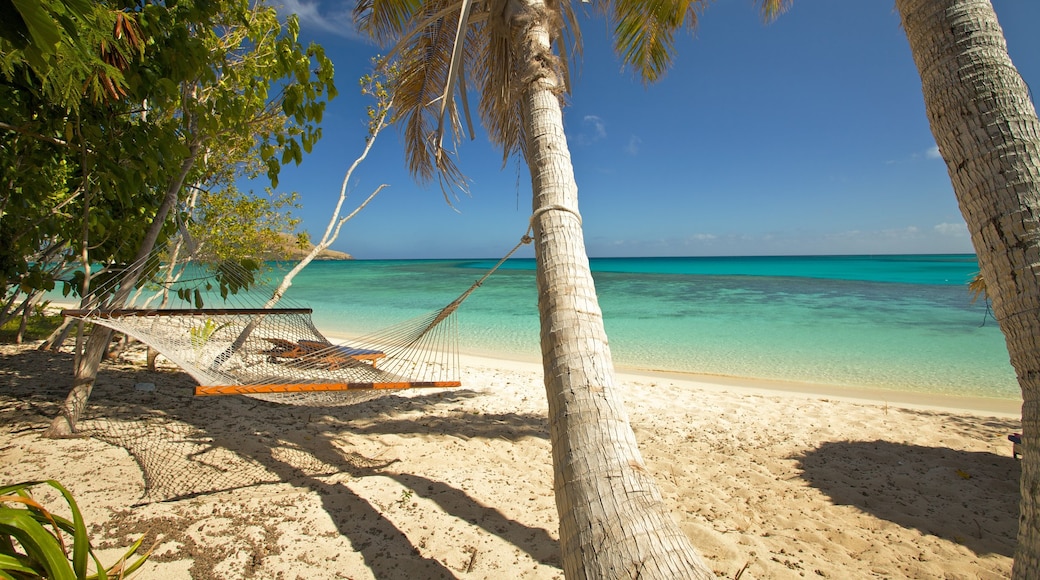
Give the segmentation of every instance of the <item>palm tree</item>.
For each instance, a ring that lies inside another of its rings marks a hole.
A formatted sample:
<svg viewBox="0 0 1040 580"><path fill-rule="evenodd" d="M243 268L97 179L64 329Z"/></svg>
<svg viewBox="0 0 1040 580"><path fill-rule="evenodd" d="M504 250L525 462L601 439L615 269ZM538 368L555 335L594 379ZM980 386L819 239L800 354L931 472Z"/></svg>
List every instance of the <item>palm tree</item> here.
<svg viewBox="0 0 1040 580"><path fill-rule="evenodd" d="M563 126L561 96L568 92L568 42L579 46L580 36L571 2L556 0L359 0L354 13L360 27L380 40L397 42L392 56L398 60L400 84L395 95L411 172L422 180L440 179L443 187L464 186L464 178L443 145L446 132L457 138L470 117L465 83L476 83L480 94L479 114L492 142L501 147L506 158L517 152L525 157L531 174L533 202L532 218L544 378L547 396L563 566L567 578L705 578L714 576L664 507L661 495L642 458L617 387L609 346L584 244L575 178ZM668 66L677 32L695 25L698 0L611 0L596 4L614 23L617 53L648 82L658 79ZM456 92L460 95L462 113L455 108Z"/></svg>
<svg viewBox="0 0 1040 580"><path fill-rule="evenodd" d="M1040 578L1040 268L1040 125L1029 90L1009 58L1003 33L989 0L895 0L921 79L926 110L934 137L946 164L960 208L968 226L995 317L1005 336L1010 358L1022 390L1023 452L1019 528L1013 571L1013 578Z"/></svg>

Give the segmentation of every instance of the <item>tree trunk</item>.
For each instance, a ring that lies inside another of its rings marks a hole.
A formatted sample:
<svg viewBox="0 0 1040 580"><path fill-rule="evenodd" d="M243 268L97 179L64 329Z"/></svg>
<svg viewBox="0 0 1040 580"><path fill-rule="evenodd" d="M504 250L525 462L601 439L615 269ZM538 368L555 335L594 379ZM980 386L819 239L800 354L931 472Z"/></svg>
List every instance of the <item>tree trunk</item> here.
<svg viewBox="0 0 1040 580"><path fill-rule="evenodd" d="M43 436L54 438L73 436L76 432L76 425L84 409L91 392L101 362L111 341L112 331L99 325L94 325L75 370L73 386L65 401L61 414L53 419ZM114 307L122 306L129 296L138 280L141 271L138 267L153 250L169 212L175 205L184 182L196 159L201 145L196 143L190 147L188 156L183 160L178 172L169 183L163 199L141 243L132 266L125 277L120 282L120 286L109 304Z"/></svg>
<svg viewBox="0 0 1040 580"><path fill-rule="evenodd" d="M613 365L585 248L577 203L577 190L563 126L556 74L543 64L550 49L548 35L539 16L546 9L543 0L524 0L509 20L517 54L533 80L524 90L521 107L527 136L526 153L532 179L537 280L544 376L548 400L556 499L560 520L560 541L566 578L709 578L714 576L664 506L660 493L641 456L615 381Z"/></svg>
<svg viewBox="0 0 1040 580"><path fill-rule="evenodd" d="M37 350L48 351L57 351L65 343L74 323L74 319L65 318L59 327L52 332L39 346Z"/></svg>
<svg viewBox="0 0 1040 580"><path fill-rule="evenodd" d="M922 82L925 105L931 129L947 166L961 211L967 223L984 278L993 300L993 313L1002 330L1022 392L1023 450L1019 528L1013 578L1040 578L1040 381L1040 218L1040 125L1026 85L1008 57L1005 39L989 0L897 0L897 5Z"/></svg>

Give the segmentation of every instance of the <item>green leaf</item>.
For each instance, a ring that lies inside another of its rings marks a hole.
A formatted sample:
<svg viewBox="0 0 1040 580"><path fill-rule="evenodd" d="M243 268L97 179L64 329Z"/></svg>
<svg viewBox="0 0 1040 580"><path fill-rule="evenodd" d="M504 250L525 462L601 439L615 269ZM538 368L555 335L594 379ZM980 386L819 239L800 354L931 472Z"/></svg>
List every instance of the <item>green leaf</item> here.
<svg viewBox="0 0 1040 580"><path fill-rule="evenodd" d="M10 0L24 21L29 33L33 46L45 55L54 54L58 44L61 40L61 33L58 25L39 0Z"/></svg>
<svg viewBox="0 0 1040 580"><path fill-rule="evenodd" d="M19 572L25 574L30 574L39 575L39 571L31 566L32 562L27 557L16 555L0 554L0 578L15 578L4 572Z"/></svg>
<svg viewBox="0 0 1040 580"><path fill-rule="evenodd" d="M0 536L6 535L14 538L22 547L28 556L40 564L47 577L56 580L74 580L75 576L63 551L55 536L46 530L32 515L30 510L4 507L0 509Z"/></svg>
<svg viewBox="0 0 1040 580"><path fill-rule="evenodd" d="M48 480L46 483L60 492L70 507L73 518L73 524L74 528L73 535L73 566L77 577L82 577L86 575L87 557L88 551L90 547L85 525L82 515L74 498L70 492L58 482L54 480Z"/></svg>

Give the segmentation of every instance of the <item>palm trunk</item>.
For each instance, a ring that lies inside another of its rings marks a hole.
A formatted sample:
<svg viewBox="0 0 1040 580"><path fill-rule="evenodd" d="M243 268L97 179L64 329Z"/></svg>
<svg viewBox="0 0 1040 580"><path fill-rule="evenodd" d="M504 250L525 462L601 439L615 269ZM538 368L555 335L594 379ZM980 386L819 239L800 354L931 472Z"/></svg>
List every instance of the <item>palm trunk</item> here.
<svg viewBox="0 0 1040 580"><path fill-rule="evenodd" d="M556 77L539 56L549 54L549 37L538 16L546 9L543 0L521 1L509 21L519 59L527 65L534 81L525 88L521 107L527 136L526 153L532 179L538 296L544 377L548 400L555 484L564 572L567 578L708 578L713 576L663 504L661 495L641 456L615 381L612 359L585 249L577 202L577 190L563 126Z"/></svg>
<svg viewBox="0 0 1040 580"><path fill-rule="evenodd" d="M946 163L962 213L967 223L985 281L993 299L993 312L1005 336L1011 360L1022 391L1023 452L1019 528L1013 578L1040 578L1040 409L1040 272L1035 268L1040 259L1040 125L1027 88L1008 56L1005 39L989 0L896 0L921 79L926 109L933 134Z"/></svg>

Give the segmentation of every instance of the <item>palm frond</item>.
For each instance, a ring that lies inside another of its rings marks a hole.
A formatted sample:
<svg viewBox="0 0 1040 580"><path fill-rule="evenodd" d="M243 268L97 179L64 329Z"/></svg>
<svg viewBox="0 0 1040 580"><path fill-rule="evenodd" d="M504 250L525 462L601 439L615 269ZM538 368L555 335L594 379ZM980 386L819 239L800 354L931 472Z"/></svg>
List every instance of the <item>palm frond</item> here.
<svg viewBox="0 0 1040 580"><path fill-rule="evenodd" d="M410 172L423 183L438 178L444 188L466 190L465 178L445 150L441 135L445 130L441 115L441 103L451 67L458 21L458 12L447 18L437 16L461 5L456 0L426 2L426 13L412 15L413 20L421 24L417 33L409 35L396 46L394 51L400 70L395 95L397 118L403 126L407 162ZM448 106L444 113L448 118L453 141L458 142L458 118L454 107Z"/></svg>
<svg viewBox="0 0 1040 580"><path fill-rule="evenodd" d="M495 10L484 28L482 41L478 44L480 51L474 58L477 68L474 75L481 86L481 96L478 108L483 125L491 142L503 149L504 164L513 153L523 150L524 146L521 139L521 123L519 103L519 77L508 25L501 10Z"/></svg>
<svg viewBox="0 0 1040 580"><path fill-rule="evenodd" d="M466 179L455 164L452 153L467 129L470 137L474 136L467 93L471 87L481 92L479 114L492 142L502 147L504 163L515 152L525 153L518 97L522 83L532 81L531 63L516 62L516 47L511 47L509 25L504 20L508 0L396 0L358 0L354 15L360 29L382 41L393 40L395 45L386 58L399 62L400 74L395 99L398 123L404 136L408 168L419 181L428 182L437 177L443 187L466 190ZM555 54L542 55L535 64L538 74L551 75L561 94L569 90L569 67L567 56L571 49L580 53L580 34L570 0L546 0L545 11L531 17L546 25ZM450 134L452 144L445 143Z"/></svg>
<svg viewBox="0 0 1040 580"><path fill-rule="evenodd" d="M444 131L444 122L445 112L452 108L456 83L461 75L462 58L464 53L464 36L469 28L469 21L473 0L461 0L454 39L452 43L452 52L449 66L446 76L446 82L441 101L437 137L442 140Z"/></svg>
<svg viewBox="0 0 1040 580"><path fill-rule="evenodd" d="M615 28L615 50L626 65L631 66L645 83L651 83L660 79L672 62L677 32L683 28L693 30L697 23L697 11L705 0L653 0L649 1L627 0L616 0L610 3L610 16Z"/></svg>
<svg viewBox="0 0 1040 580"><path fill-rule="evenodd" d="M990 297L987 284L980 271L971 280L968 285L969 292L971 295L971 302L974 303L980 296L985 298L988 300Z"/></svg>
<svg viewBox="0 0 1040 580"><path fill-rule="evenodd" d="M760 10L763 18L766 22L770 22L774 20L790 8L794 0L760 0L761 4Z"/></svg>
<svg viewBox="0 0 1040 580"><path fill-rule="evenodd" d="M483 82L480 106L481 119L491 141L502 148L504 165L517 152L526 157L526 138L524 134L519 97L525 86L540 79L549 81L559 95L569 91L569 69L565 55L569 52L568 43L575 51L580 52L580 36L575 15L568 0L546 0L544 12L528 14L522 17L537 22L547 30L554 51L528 61L521 58L522 47L514 46L509 22L505 22L505 10L492 9L481 46L482 52L474 58L480 70L474 76Z"/></svg>
<svg viewBox="0 0 1040 580"><path fill-rule="evenodd" d="M371 36L380 44L392 42L402 37L412 24L414 16L425 11L422 0L357 0L353 13L355 23L360 31Z"/></svg>

